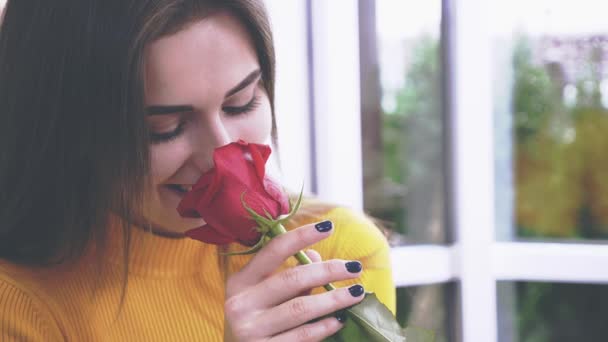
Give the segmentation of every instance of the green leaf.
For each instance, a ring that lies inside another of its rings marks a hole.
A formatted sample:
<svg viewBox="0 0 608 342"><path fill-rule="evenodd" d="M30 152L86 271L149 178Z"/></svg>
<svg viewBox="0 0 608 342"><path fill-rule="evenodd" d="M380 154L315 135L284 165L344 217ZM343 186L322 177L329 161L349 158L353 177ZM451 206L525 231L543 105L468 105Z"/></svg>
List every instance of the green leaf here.
<svg viewBox="0 0 608 342"><path fill-rule="evenodd" d="M266 217L270 220L274 220L274 218L265 208L263 209L265 214L266 214Z"/></svg>
<svg viewBox="0 0 608 342"><path fill-rule="evenodd" d="M252 217L252 219L256 221L260 226L261 229L262 227L265 231L266 230L275 223L271 220L269 220L260 215L252 209L247 205L244 199L245 192L244 191L241 195L241 200L242 204L245 209Z"/></svg>
<svg viewBox="0 0 608 342"><path fill-rule="evenodd" d="M290 214L293 210L293 203L291 199L292 198L288 198L289 208L289 212Z"/></svg>
<svg viewBox="0 0 608 342"><path fill-rule="evenodd" d="M291 202L290 200L290 209L291 209L288 215L284 216L277 221L282 224L286 222L293 217L298 210L300 208L303 197L303 190L304 190L303 186L302 186L298 199L295 205L295 207L292 207Z"/></svg>
<svg viewBox="0 0 608 342"><path fill-rule="evenodd" d="M339 332L323 341L328 342L400 342L434 342L434 335L418 328L409 327L403 330L393 315L387 307L379 301L374 293L366 293L365 298L359 303L345 310L347 318L343 328Z"/></svg>

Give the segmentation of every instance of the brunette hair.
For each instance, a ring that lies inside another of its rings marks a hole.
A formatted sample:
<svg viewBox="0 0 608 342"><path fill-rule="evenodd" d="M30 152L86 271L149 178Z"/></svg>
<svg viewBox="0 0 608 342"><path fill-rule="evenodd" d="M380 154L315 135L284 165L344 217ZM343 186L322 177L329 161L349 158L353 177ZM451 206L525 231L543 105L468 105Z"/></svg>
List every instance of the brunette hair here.
<svg viewBox="0 0 608 342"><path fill-rule="evenodd" d="M274 51L271 30L263 1L249 0L8 0L0 32L0 257L13 262L34 265L48 265L78 258L91 242L104 245L109 217L112 212L122 217L127 259L130 222L141 215L143 192L147 185L149 169L149 134L145 125L143 70L145 47L161 37L177 32L193 22L219 11L226 11L238 18L248 31L259 60L264 86L272 105L274 101ZM272 107L273 126L272 135L276 143L276 126Z"/></svg>

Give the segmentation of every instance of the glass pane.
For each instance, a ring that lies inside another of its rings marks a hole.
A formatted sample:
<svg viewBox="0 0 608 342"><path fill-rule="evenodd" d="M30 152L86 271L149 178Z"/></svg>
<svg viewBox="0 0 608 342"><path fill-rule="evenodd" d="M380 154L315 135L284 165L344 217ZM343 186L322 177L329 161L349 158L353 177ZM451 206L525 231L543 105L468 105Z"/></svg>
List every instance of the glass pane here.
<svg viewBox="0 0 608 342"><path fill-rule="evenodd" d="M605 17L608 7L606 2L593 0L549 1L499 0L494 7L493 29L495 72L495 93L497 170L497 222L499 238L528 238L605 239L608 235L608 144L608 45L608 21Z"/></svg>
<svg viewBox="0 0 608 342"><path fill-rule="evenodd" d="M440 33L441 0L417 1L379 1L360 1L360 30L362 106L362 141L364 180L364 204L366 212L384 221L394 233L391 240L392 244L431 243L442 243L446 241L444 222L443 141L443 126L441 82Z"/></svg>
<svg viewBox="0 0 608 342"><path fill-rule="evenodd" d="M499 305L499 328L503 331L511 330L516 333L511 336L504 334L500 334L499 342L567 342L576 341L595 342L606 341L608 334L608 325L605 320L608 315L608 285L528 282L500 282L498 288L498 296L513 296L515 305L506 308Z"/></svg>
<svg viewBox="0 0 608 342"><path fill-rule="evenodd" d="M454 340L451 322L455 316L452 311L454 307L452 301L454 297L454 291L455 287L453 283L441 284L411 287L397 288L397 319L402 326L413 326L428 331L432 331L436 338L435 342L445 342Z"/></svg>

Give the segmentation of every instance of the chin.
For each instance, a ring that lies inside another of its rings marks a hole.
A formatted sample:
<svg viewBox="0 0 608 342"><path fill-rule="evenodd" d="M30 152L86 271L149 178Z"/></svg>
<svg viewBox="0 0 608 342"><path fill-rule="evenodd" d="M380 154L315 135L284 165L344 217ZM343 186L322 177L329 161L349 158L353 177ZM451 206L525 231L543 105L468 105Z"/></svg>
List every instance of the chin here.
<svg viewBox="0 0 608 342"><path fill-rule="evenodd" d="M150 217L146 220L150 222L152 231L165 235L183 236L186 231L203 226L205 223L205 221L201 219L182 218L178 216L172 218L168 220L167 219L163 219L155 215L157 217Z"/></svg>

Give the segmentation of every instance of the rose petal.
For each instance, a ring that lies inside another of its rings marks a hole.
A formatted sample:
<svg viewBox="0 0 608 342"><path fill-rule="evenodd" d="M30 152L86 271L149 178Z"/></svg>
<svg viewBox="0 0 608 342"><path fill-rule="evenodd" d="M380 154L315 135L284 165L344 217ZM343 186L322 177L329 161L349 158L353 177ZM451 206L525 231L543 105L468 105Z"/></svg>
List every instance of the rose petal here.
<svg viewBox="0 0 608 342"><path fill-rule="evenodd" d="M188 218L201 218L200 214L197 209L199 200L202 194L198 191L192 190L185 195L178 205L177 210L179 214L183 217Z"/></svg>
<svg viewBox="0 0 608 342"><path fill-rule="evenodd" d="M188 236L210 243L221 244L236 242L250 246L259 241L261 234L256 228L256 223L241 203L242 198L250 208L264 217L268 214L276 219L279 215L289 213L289 198L279 185L265 175L265 165L271 153L271 147L264 145L247 143L240 141L217 148L213 153L214 167L199 178L192 191L186 194L178 206L178 212L183 215L198 216L205 220L206 225L189 232Z"/></svg>
<svg viewBox="0 0 608 342"><path fill-rule="evenodd" d="M269 146L254 144L250 144L249 149L252 156L252 160L256 170L259 180L263 180L265 176L265 165L271 152L270 148Z"/></svg>
<svg viewBox="0 0 608 342"><path fill-rule="evenodd" d="M280 207L277 215L284 214L288 214L290 205L289 202L289 197L281 187L271 179L267 176L264 180L264 187L268 195L269 195L276 201L280 204Z"/></svg>

